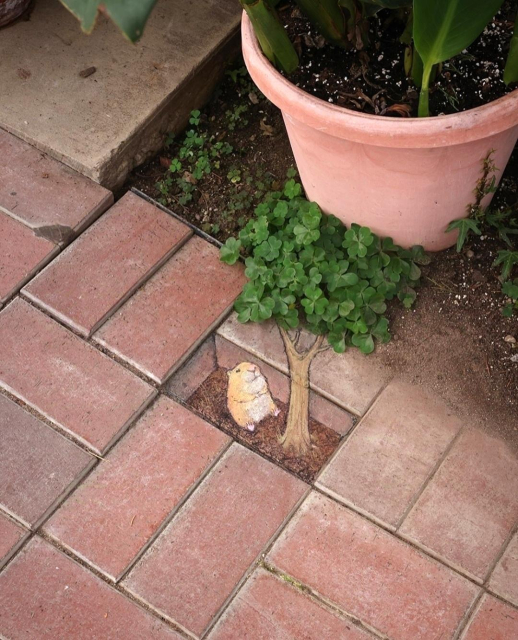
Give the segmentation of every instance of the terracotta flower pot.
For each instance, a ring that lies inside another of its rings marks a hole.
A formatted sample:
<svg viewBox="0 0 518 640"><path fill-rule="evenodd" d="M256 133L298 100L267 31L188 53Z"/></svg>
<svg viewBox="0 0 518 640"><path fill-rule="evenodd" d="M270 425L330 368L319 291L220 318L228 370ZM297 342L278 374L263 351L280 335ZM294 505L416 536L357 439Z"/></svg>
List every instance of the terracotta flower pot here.
<svg viewBox="0 0 518 640"><path fill-rule="evenodd" d="M259 88L282 112L302 182L308 198L317 202L325 212L334 214L346 224L354 222L367 226L380 235L390 236L399 244L406 247L419 243L432 252L455 244L456 233L445 233L448 222L465 216L466 208L474 199L473 192L481 175L483 160L492 149L499 180L518 138L518 90L484 106L457 114L425 118L398 119L364 114L331 104L312 96L293 85L276 70L262 53L246 13L241 24L244 60L251 76ZM490 195L483 203L490 204Z"/></svg>
<svg viewBox="0 0 518 640"><path fill-rule="evenodd" d="M20 16L28 7L31 0L0 0L0 27L5 26Z"/></svg>

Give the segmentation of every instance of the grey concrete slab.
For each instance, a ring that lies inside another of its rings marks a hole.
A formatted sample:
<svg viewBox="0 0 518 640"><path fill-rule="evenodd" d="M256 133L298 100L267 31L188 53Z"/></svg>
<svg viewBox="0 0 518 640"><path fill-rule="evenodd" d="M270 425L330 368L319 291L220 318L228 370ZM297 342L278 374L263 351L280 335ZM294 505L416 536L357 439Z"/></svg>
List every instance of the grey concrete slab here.
<svg viewBox="0 0 518 640"><path fill-rule="evenodd" d="M130 170L159 148L166 131L179 129L185 122L189 112L208 98L224 64L237 49L240 12L238 0L159 0L141 41L135 46L127 42L111 22L102 16L91 36L82 33L77 22L57 0L37 0L29 21L21 21L0 32L0 126L110 189L119 187ZM83 78L79 72L91 67L96 67L95 73Z"/></svg>

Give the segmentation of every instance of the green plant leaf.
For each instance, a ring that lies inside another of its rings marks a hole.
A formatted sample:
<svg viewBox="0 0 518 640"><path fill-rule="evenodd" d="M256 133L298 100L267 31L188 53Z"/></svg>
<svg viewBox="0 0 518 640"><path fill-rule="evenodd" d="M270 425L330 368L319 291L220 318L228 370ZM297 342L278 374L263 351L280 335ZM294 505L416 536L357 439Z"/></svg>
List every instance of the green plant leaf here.
<svg viewBox="0 0 518 640"><path fill-rule="evenodd" d="M497 13L504 0L414 0L414 40L415 46L423 61L424 66L423 77L419 107L419 116L429 116L428 100L430 76L434 65L445 61L459 54L466 48L479 36L491 19Z"/></svg>
<svg viewBox="0 0 518 640"><path fill-rule="evenodd" d="M241 5L246 12L252 23L257 38L265 56L275 65L287 73L293 72L298 66L298 56L275 10L271 5L271 3L264 0L240 0Z"/></svg>
<svg viewBox="0 0 518 640"><path fill-rule="evenodd" d="M514 266L518 264L518 251L505 250L501 250L497 252L497 257L492 265L495 266L502 265L502 270L501 277L503 281L508 279Z"/></svg>
<svg viewBox="0 0 518 640"><path fill-rule="evenodd" d="M142 36L146 22L157 0L61 0L62 4L80 21L82 30L89 34L95 25L98 13L101 6L126 37L132 42L136 42Z"/></svg>
<svg viewBox="0 0 518 640"><path fill-rule="evenodd" d="M227 239L226 243L220 248L220 259L227 264L232 265L238 260L240 253L241 241L231 237Z"/></svg>
<svg viewBox="0 0 518 640"><path fill-rule="evenodd" d="M365 354L371 354L374 350L374 341L371 334L356 334L352 336L352 343L359 348L361 352Z"/></svg>
<svg viewBox="0 0 518 640"><path fill-rule="evenodd" d="M309 19L327 41L333 44L344 47L348 45L346 25L346 20L337 0L295 0L304 14L306 14Z"/></svg>
<svg viewBox="0 0 518 640"><path fill-rule="evenodd" d="M503 80L507 85L518 81L518 13L517 15L513 35L511 40L509 53L504 72Z"/></svg>
<svg viewBox="0 0 518 640"><path fill-rule="evenodd" d="M445 232L450 232L455 230L459 230L456 246L457 253L461 251L464 245L470 231L480 236L481 235L481 231L476 221L470 218L463 218L450 222Z"/></svg>

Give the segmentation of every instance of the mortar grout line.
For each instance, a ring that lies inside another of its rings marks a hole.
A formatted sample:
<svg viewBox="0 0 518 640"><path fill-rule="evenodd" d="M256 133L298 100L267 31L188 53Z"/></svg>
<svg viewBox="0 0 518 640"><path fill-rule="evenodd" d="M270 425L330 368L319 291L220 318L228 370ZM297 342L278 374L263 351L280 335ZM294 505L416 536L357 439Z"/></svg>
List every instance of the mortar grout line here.
<svg viewBox="0 0 518 640"><path fill-rule="evenodd" d="M466 429L461 427L445 449L421 486L412 499L402 515L399 519L396 525L396 529L398 532L406 519L410 514L425 491L438 472L440 468Z"/></svg>
<svg viewBox="0 0 518 640"><path fill-rule="evenodd" d="M490 566L485 576L483 583L486 588L489 589L489 583L492 575L496 567L500 561L507 550L514 536L518 531L518 521L511 530L508 536L504 542L499 552L496 556L493 562Z"/></svg>
<svg viewBox="0 0 518 640"><path fill-rule="evenodd" d="M154 380L148 377L139 370L133 367L110 351L92 340L87 338L72 327L67 325L59 318L52 315L48 310L38 306L31 299L26 296L25 292L21 291L18 297L37 311L42 314L91 347L111 360L115 362L146 383L156 389L158 385Z"/></svg>
<svg viewBox="0 0 518 640"><path fill-rule="evenodd" d="M231 438L221 449L217 455L203 471L200 475L186 491L180 500L165 517L163 521L148 540L131 561L115 579L115 583L119 583L123 581L128 577L130 573L169 525L184 506L205 480L212 472L215 466L224 458L234 442Z"/></svg>
<svg viewBox="0 0 518 640"><path fill-rule="evenodd" d="M120 588L120 586L108 580L104 574L100 572L90 565L84 562L82 558L69 550L51 537L43 530L34 533L33 537L39 537L55 549L93 575L100 579L103 583L133 602L148 613L164 622L175 631L181 631L185 636L185 631L173 621L161 614L145 603L136 598L129 592ZM186 638L198 640L190 635Z"/></svg>
<svg viewBox="0 0 518 640"><path fill-rule="evenodd" d="M485 590L481 590L479 594L477 594L470 606L468 608L458 625L453 636L452 640L459 640L463 636L465 631L470 623L474 618L481 602L485 594Z"/></svg>
<svg viewBox="0 0 518 640"><path fill-rule="evenodd" d="M313 485L320 485L320 479L331 465L342 450L346 447L349 442L360 429L363 423L374 409L377 402L381 395L392 381L391 379L383 386L382 386L373 399L369 407L361 417L357 418L353 416L354 421L352 426L348 433L344 435L337 448L318 472L316 476Z"/></svg>
<svg viewBox="0 0 518 640"><path fill-rule="evenodd" d="M311 492L311 487L307 487L303 494L292 508L276 530L262 548L254 560L249 566L241 578L236 584L231 592L219 609L213 616L210 622L201 634L201 638L205 639L207 635L211 632L216 624L246 583L275 543L282 534L292 519Z"/></svg>
<svg viewBox="0 0 518 640"><path fill-rule="evenodd" d="M276 577L284 583L289 584L292 588L300 593L303 593L320 606L341 618L349 621L357 627L382 640L390 640L390 637L374 627L363 621L355 615L348 612L336 603L308 585L301 582L291 574L280 569L274 565L264 561L260 566L266 571Z"/></svg>
<svg viewBox="0 0 518 640"><path fill-rule="evenodd" d="M438 554L436 554L430 549L421 545L416 541L410 538L404 537L397 531L391 530L388 524L373 518L371 514L359 511L352 505L347 505L338 500L333 496L323 491L316 485L313 490L323 496L364 519L383 530L401 543L407 545L417 551L423 557L430 559L434 562L443 566L450 571L463 578L469 581L479 589L485 589L481 580L472 575L461 567L451 564L444 558Z"/></svg>

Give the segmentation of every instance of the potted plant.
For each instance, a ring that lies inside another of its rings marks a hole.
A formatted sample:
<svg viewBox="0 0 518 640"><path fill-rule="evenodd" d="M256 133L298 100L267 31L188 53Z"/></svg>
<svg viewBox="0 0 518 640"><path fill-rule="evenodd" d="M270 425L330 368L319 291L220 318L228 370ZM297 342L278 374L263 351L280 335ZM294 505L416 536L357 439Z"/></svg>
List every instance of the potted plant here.
<svg viewBox="0 0 518 640"><path fill-rule="evenodd" d="M270 0L241 0L246 13L242 23L243 52L248 70L260 90L282 111L302 181L309 199L317 201L324 211L335 214L347 224L355 221L406 246L421 244L428 250L439 250L455 244L457 232L446 233L450 221L464 217L479 179L483 160L493 151L497 184L518 137L518 90L477 108L449 115L431 115L429 108L430 89L441 64L462 52L480 35L502 4L502 0L326 0L318 2L296 1L326 40L345 50L354 43L364 47L369 21L381 8L390 9L407 22L401 26L401 52L407 54L407 70L420 90L418 117L398 118L363 113L335 105L313 96L294 85L288 77L298 64L297 54ZM518 35L515 30L503 79L509 84L518 80ZM488 194L482 205L488 205L492 194Z"/></svg>
<svg viewBox="0 0 518 640"><path fill-rule="evenodd" d="M245 11L242 24L243 50L248 70L258 87L282 111L302 181L308 198L319 203L323 211L334 214L347 224L354 221L369 227L382 236L392 236L402 247L420 244L429 250L441 250L456 243L458 231L447 227L453 220L464 218L479 179L483 160L491 155L496 168L496 186L518 137L518 91L513 91L495 100L465 111L443 115L430 113L429 99L443 77L456 67L450 60L464 51L479 36L501 7L505 0L296 0L297 5L327 42L344 52L363 49L364 60L372 60L378 43L370 25L382 14L392 30L409 78L408 89L420 94L418 114L411 114L406 103L393 105L383 115L371 114L343 107L314 96L293 84L289 76L298 66L298 54L276 12L277 0L239 0ZM116 0L61 0L81 21L86 32L92 29L99 9L108 14L131 40L139 39L155 0L143 0L139 3ZM509 48L504 80L508 86L518 80L518 33L516 29ZM490 192L480 205L487 206L492 196ZM397 114L416 117L386 117Z"/></svg>

